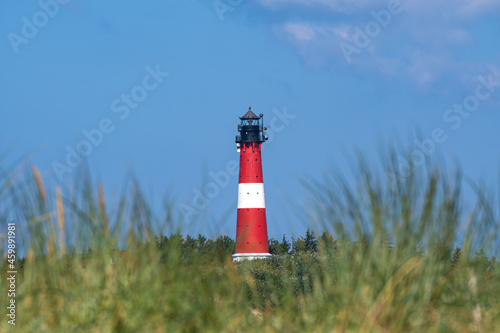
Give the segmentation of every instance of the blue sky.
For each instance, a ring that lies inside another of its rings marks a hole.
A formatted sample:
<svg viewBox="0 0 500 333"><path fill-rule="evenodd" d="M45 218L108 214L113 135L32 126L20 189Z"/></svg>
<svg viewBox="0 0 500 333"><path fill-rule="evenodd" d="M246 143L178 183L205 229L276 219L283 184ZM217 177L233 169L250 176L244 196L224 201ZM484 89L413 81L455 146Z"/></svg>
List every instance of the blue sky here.
<svg viewBox="0 0 500 333"><path fill-rule="evenodd" d="M203 192L206 182L214 182L210 173L220 174L238 157L234 141L238 119L251 105L256 114L264 113L266 122L272 122L270 139L263 153L269 236L303 234L308 225L295 215L307 196L299 181L307 177L318 177L335 163L343 171L349 171L345 153L358 149L373 156L382 142L414 141L415 129L421 129L423 138L437 140L431 157L458 158L466 176L494 183L500 155L500 109L500 2L481 0L460 1L272 0L161 1L108 3L92 0L20 2L11 0L0 3L0 151L9 151L7 163L27 153L49 184L68 184L82 164L67 165L68 149L89 153L84 159L111 199L119 194L126 174L132 169L153 203L168 195L180 207L193 207L197 191ZM196 222L184 228L191 233L235 235L237 177L232 175L228 184L223 180L216 192L197 213ZM85 145L85 133L94 133L94 144ZM468 109L456 109L453 105L465 103ZM58 172L53 165L66 166Z"/></svg>

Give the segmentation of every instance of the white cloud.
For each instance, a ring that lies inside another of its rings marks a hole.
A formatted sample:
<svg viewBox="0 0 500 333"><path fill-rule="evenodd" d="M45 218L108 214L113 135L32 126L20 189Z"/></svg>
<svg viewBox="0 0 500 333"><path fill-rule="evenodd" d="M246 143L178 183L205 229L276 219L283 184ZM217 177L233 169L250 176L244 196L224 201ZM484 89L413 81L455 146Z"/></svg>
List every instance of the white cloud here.
<svg viewBox="0 0 500 333"><path fill-rule="evenodd" d="M370 42L362 47L355 42L359 30L366 32L367 23L374 21L370 11L379 11L387 8L388 1L314 0L259 0L262 4L276 10L293 5L297 6L327 8L333 11L350 13L329 21L322 14L318 20L312 14L301 20L296 19L274 24L274 30L278 36L292 44L307 64L316 67L326 66L331 67L350 65L353 69L373 71L388 75L404 75L412 79L418 86L428 87L445 75L455 75L458 81L474 79L479 67L483 67L479 59L468 62L459 58L459 51L474 44L474 37L470 30L471 20L480 20L482 15L500 7L500 1L472 0L413 1L407 0L401 1L403 8L401 13L392 15L390 22L386 27L380 26L380 32L368 38ZM342 43L353 46L354 51L346 56L346 51L341 49ZM353 14L362 10L364 12Z"/></svg>
<svg viewBox="0 0 500 333"><path fill-rule="evenodd" d="M340 13L353 13L363 11L368 11L383 6L387 7L390 2L399 2L404 6L411 7L421 15L457 17L463 18L476 16L500 8L500 1L492 0L392 0L258 0L260 4L268 8L278 10L294 6L313 8L326 9Z"/></svg>
<svg viewBox="0 0 500 333"><path fill-rule="evenodd" d="M297 23L293 23L289 22L291 23L287 23L283 26L283 30L293 36L296 40L301 41L311 41L316 39L316 31L312 26L308 24Z"/></svg>
<svg viewBox="0 0 500 333"><path fill-rule="evenodd" d="M347 26L338 26L334 27L330 27L330 29L335 35L344 40L346 40L350 38L349 31L349 27Z"/></svg>
<svg viewBox="0 0 500 333"><path fill-rule="evenodd" d="M369 6L375 6L386 2L388 0L259 0L260 3L265 6L270 8L279 9L291 6L302 6L312 8L316 7L325 8L336 12L347 13L358 11L368 7Z"/></svg>

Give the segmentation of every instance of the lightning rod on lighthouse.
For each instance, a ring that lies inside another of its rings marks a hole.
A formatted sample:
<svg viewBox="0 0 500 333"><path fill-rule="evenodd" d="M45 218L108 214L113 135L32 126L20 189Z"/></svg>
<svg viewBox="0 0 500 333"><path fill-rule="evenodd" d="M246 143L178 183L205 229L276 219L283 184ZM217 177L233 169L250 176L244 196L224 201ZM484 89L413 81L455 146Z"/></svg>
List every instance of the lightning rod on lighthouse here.
<svg viewBox="0 0 500 333"><path fill-rule="evenodd" d="M236 236L236 250L233 256L233 261L260 259L270 257L268 245L268 239L265 206L265 199L262 168L261 153L261 144L267 140L265 133L266 127L263 126L263 114L255 115L249 106L248 112L240 118L241 123L238 127L239 134L236 138L237 149L240 154L240 160L238 194L237 221Z"/></svg>

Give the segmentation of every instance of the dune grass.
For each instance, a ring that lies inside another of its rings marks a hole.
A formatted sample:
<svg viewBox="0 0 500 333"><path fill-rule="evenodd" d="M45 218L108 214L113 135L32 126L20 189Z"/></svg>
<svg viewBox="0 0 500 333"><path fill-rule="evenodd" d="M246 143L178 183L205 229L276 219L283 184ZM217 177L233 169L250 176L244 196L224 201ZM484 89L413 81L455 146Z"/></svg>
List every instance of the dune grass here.
<svg viewBox="0 0 500 333"><path fill-rule="evenodd" d="M331 232L335 238L318 238L315 250L292 250L269 259L233 264L229 253L206 253L201 246L185 255L186 241L183 237L172 237L161 245L155 241L157 226L181 224L171 206L167 205L163 216L155 216L136 183L130 184L115 206L109 207L102 189L83 174L70 189L48 189L35 166L21 176L9 169L1 170L0 194L1 231L4 235L9 221L16 220L18 247L25 248L25 258L16 262L18 269L16 284L16 327L9 325L4 312L8 304L6 279L0 279L1 331L40 332L235 332L246 331L277 332L495 332L500 326L500 268L493 256L498 249L498 198L485 189L475 188L475 198L465 200L462 190L463 182L460 173L429 166L411 170L394 182L389 176L398 166L392 157L377 168L359 157L351 178L332 172L319 179L308 180L304 183L311 195L311 206L306 207L310 226ZM126 257L112 265L113 249L128 248ZM2 237L2 254L5 259L6 237ZM8 263L4 258L0 270L6 272Z"/></svg>

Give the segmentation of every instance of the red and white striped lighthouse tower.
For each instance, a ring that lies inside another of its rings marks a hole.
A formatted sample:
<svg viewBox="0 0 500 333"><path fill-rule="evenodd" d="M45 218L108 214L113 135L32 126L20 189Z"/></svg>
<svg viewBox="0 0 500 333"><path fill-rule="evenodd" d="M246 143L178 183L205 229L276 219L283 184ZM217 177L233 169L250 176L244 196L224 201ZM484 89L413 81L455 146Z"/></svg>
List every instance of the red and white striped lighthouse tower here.
<svg viewBox="0 0 500 333"><path fill-rule="evenodd" d="M237 147L240 154L240 162L238 192L237 227L236 232L236 250L233 256L233 261L240 261L246 259L258 259L270 257L268 245L267 225L266 221L264 188L261 158L261 144L267 140L265 133L266 127L263 126L263 114L256 116L249 107L248 112L241 118L241 123L238 127L239 134L236 138Z"/></svg>

